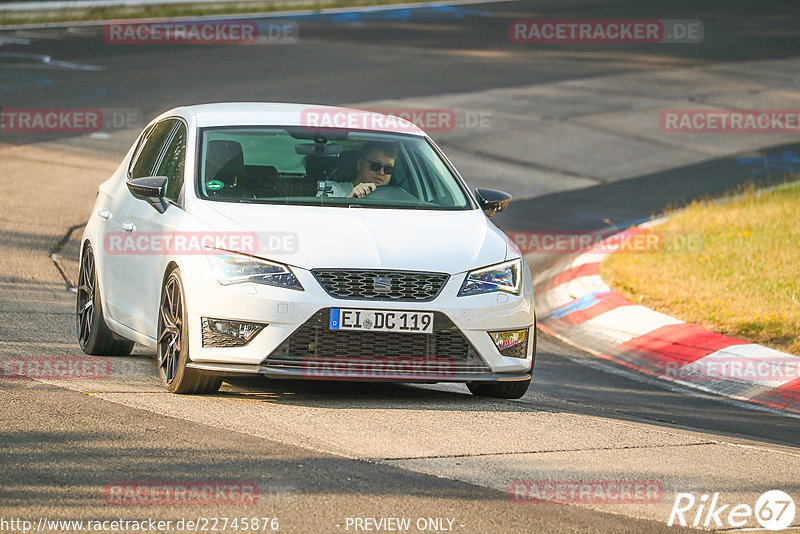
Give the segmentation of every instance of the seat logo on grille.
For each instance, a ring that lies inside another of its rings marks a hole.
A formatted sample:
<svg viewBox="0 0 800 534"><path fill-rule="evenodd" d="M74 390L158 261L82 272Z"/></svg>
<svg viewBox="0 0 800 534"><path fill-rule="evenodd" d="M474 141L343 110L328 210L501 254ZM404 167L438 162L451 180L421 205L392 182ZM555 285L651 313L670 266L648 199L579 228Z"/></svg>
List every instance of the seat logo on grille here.
<svg viewBox="0 0 800 534"><path fill-rule="evenodd" d="M386 293L391 291L392 287L392 282L391 277L387 276L382 276L378 275L373 278L373 288L375 292Z"/></svg>

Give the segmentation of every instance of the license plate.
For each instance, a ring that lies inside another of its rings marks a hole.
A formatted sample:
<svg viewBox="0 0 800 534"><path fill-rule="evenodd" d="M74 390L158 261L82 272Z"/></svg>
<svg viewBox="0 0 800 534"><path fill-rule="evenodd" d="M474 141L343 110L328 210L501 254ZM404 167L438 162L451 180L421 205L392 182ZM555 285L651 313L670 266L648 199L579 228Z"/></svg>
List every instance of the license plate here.
<svg viewBox="0 0 800 534"><path fill-rule="evenodd" d="M363 309L346 309L332 308L330 314L330 322L329 329L334 330L351 330L433 334L433 312L387 311Z"/></svg>

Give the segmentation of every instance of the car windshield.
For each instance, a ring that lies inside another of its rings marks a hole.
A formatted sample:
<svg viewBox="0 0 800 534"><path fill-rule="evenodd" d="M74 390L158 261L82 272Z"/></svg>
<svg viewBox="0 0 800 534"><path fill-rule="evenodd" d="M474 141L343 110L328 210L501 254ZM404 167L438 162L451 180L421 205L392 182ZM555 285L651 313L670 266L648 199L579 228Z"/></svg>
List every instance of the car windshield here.
<svg viewBox="0 0 800 534"><path fill-rule="evenodd" d="M328 206L449 210L464 210L473 208L465 189L427 139L418 136L367 131L355 131L293 127L225 127L201 129L198 174L198 192L202 198L218 201ZM360 195L352 190L358 185L367 192Z"/></svg>

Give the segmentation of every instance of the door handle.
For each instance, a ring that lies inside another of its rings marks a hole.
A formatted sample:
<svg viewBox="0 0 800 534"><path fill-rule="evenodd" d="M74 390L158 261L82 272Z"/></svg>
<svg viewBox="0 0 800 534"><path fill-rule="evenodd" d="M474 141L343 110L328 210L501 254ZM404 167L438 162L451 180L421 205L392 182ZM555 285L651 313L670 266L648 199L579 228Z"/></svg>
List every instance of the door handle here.
<svg viewBox="0 0 800 534"><path fill-rule="evenodd" d="M135 230L136 228L134 224L130 222L126 222L122 224L122 229L127 232L129 233Z"/></svg>
<svg viewBox="0 0 800 534"><path fill-rule="evenodd" d="M104 220L108 220L111 216L111 212L107 209L103 209L98 212L98 216Z"/></svg>

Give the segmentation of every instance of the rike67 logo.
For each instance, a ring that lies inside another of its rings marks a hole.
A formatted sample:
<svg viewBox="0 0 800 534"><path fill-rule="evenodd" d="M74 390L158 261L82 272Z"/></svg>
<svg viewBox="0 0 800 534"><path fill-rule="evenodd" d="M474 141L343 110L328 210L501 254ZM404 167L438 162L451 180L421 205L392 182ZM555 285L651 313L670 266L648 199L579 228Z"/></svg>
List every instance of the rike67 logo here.
<svg viewBox="0 0 800 534"><path fill-rule="evenodd" d="M745 526L754 527L753 519L764 529L772 531L782 530L792 525L796 511L795 503L787 493L779 490L771 490L760 495L753 506L744 503L736 504L724 502L719 493L703 494L698 498L691 493L677 493L667 525L691 526L705 528L727 528L731 527L740 528Z"/></svg>

